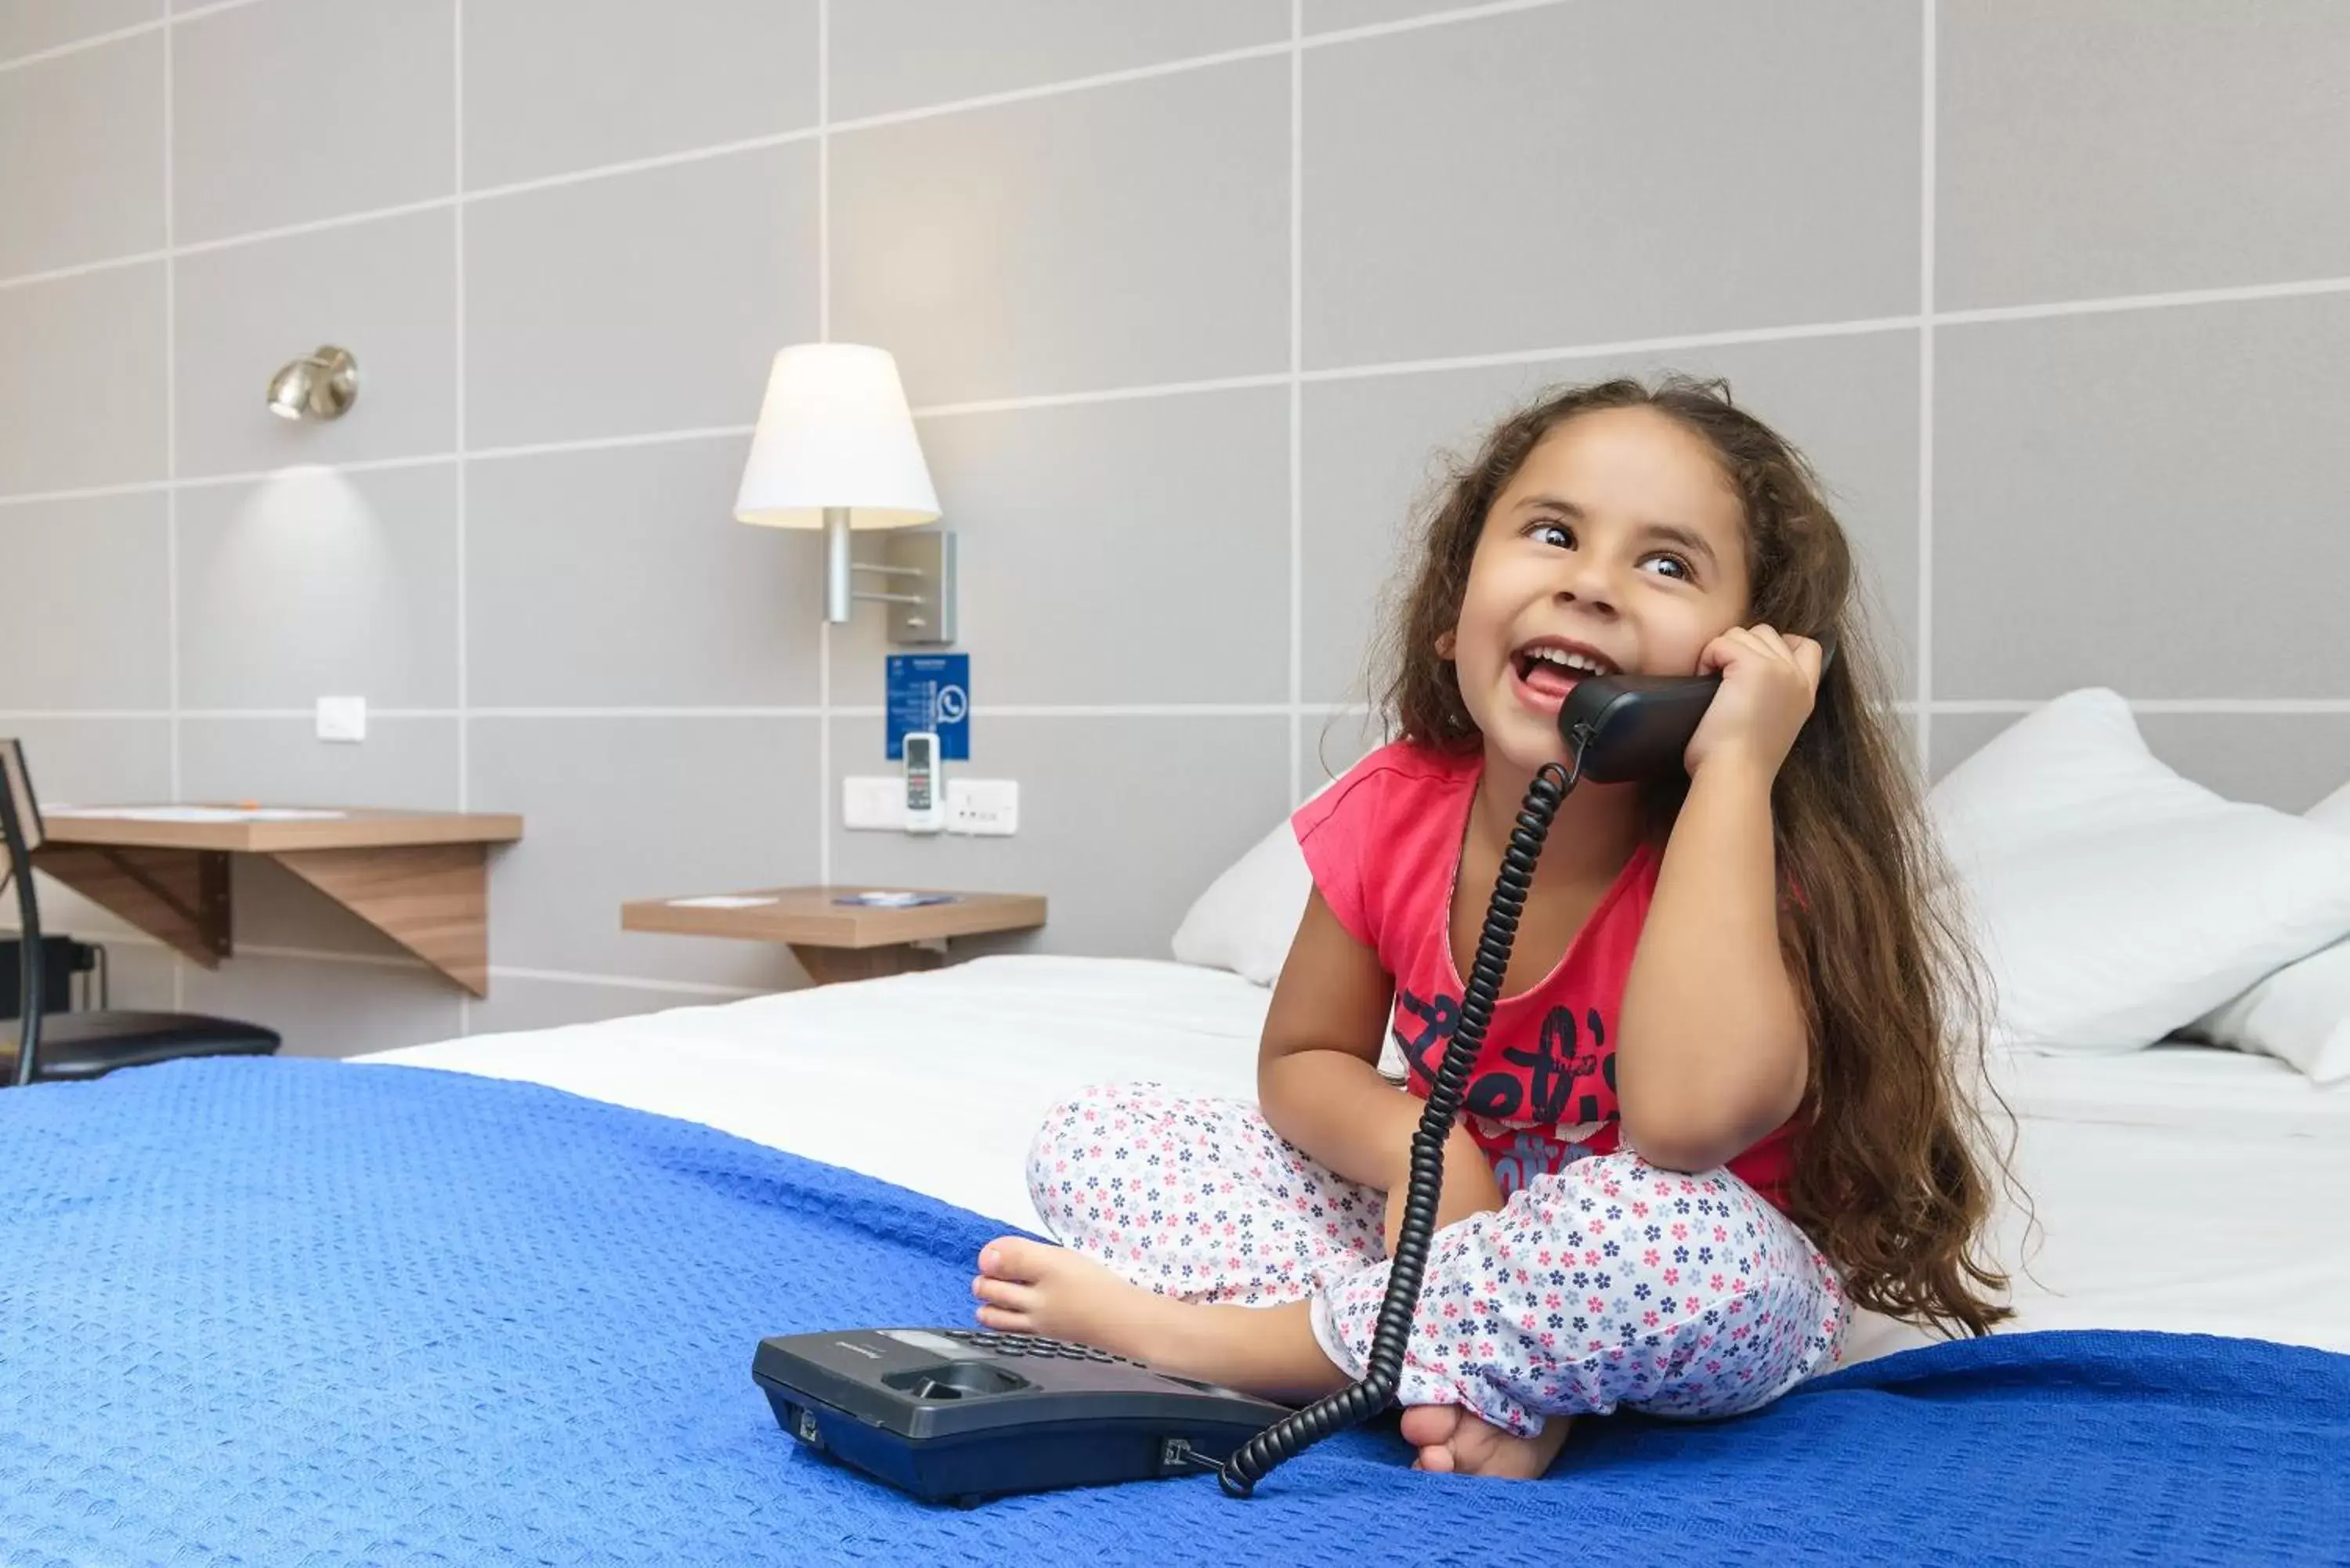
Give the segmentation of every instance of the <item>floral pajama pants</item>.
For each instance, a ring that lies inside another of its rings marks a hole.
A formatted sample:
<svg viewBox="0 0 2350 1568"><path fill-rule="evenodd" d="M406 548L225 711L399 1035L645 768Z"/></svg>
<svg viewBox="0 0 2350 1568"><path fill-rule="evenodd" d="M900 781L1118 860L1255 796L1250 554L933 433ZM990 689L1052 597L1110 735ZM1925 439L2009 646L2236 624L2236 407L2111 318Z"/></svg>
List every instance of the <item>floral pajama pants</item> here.
<svg viewBox="0 0 2350 1568"><path fill-rule="evenodd" d="M1502 1208L1450 1225L1434 1238L1398 1397L1402 1405L1456 1405L1523 1437L1537 1434L1547 1416L1608 1413L1620 1406L1669 1417L1728 1417L1764 1406L1833 1360L1850 1314L1836 1274L1797 1226L1726 1169L1684 1176L1623 1152L1586 1158L1525 1183ZM1028 1183L1040 1217L1055 1238L1156 1293L1191 1302L1268 1305L1310 1299L1313 1330L1324 1352L1347 1376L1362 1376L1388 1272L1383 1240L1385 1195L1341 1178L1289 1146L1249 1101L1179 1096L1147 1084L1091 1089L1053 1111L1030 1150Z"/></svg>

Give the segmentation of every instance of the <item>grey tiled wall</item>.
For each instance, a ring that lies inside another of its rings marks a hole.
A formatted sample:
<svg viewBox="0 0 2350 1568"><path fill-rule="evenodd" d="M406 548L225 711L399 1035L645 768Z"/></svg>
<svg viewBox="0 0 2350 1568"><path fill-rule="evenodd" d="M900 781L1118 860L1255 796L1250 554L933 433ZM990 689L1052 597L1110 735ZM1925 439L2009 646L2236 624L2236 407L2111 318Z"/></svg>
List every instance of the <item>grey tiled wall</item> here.
<svg viewBox="0 0 2350 1568"><path fill-rule="evenodd" d="M1544 382L1627 369L1719 371L1826 470L1864 551L1929 765L1943 769L2039 699L2094 681L2130 694L2157 750L2215 787L2297 808L2350 776L2350 699L2335 610L2350 561L2337 455L2350 426L2350 13L2324 0L1740 3L1736 0L0 0L0 576L13 611L0 658L0 730L24 733L54 799L255 796L519 810L529 833L495 867L493 996L468 1006L284 876L239 873L241 958L212 974L118 943L121 991L276 1021L301 1051L334 1052L693 1002L800 981L780 952L619 932L623 898L781 881L917 879L1049 893L1047 950L1158 955L1197 888L1362 744L1362 639L1431 454ZM1024 831L1014 840L920 842L837 828L837 778L881 768L878 622L822 633L814 537L740 527L727 514L769 354L822 334L895 351L965 564L962 615L978 697L972 772L1022 781ZM324 340L359 352L363 398L338 425L286 427L260 406L269 370ZM359 691L374 711L364 746L314 742L314 697Z"/></svg>

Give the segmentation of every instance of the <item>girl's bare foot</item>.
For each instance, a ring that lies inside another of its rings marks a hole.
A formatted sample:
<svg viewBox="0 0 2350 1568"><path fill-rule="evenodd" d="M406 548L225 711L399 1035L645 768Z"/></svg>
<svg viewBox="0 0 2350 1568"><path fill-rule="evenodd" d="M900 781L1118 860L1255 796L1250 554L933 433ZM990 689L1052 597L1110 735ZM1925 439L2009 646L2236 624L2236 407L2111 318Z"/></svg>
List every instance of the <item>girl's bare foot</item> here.
<svg viewBox="0 0 2350 1568"><path fill-rule="evenodd" d="M1401 1417L1401 1435L1419 1450L1413 1469L1440 1473L1457 1473L1515 1479L1540 1479L1561 1449L1571 1425L1571 1417L1551 1417L1537 1438L1522 1438L1489 1423L1461 1407L1421 1406L1406 1408Z"/></svg>
<svg viewBox="0 0 2350 1568"><path fill-rule="evenodd" d="M1165 1371L1283 1402L1302 1403L1345 1387L1347 1380L1323 1353L1312 1332L1309 1303L1302 1301L1267 1306L1191 1303L1159 1294L1126 1280L1097 1262L1071 1250L1017 1238L1000 1238L983 1248L972 1293L981 1302L977 1321L989 1329L1084 1343L1140 1360Z"/></svg>
<svg viewBox="0 0 2350 1568"><path fill-rule="evenodd" d="M1098 1262L1067 1249L1012 1237L991 1241L981 1252L972 1293L982 1303L976 1317L987 1328L1087 1344L1177 1371L1184 1371L1184 1319L1197 1310L1128 1282Z"/></svg>

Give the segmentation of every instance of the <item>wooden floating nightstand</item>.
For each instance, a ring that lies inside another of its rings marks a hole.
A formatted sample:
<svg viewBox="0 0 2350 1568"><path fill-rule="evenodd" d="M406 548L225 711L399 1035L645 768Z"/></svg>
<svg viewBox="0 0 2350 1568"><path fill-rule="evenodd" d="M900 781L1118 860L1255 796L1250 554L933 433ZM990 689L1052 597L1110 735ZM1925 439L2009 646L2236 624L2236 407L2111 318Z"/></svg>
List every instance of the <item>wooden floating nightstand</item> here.
<svg viewBox="0 0 2350 1568"><path fill-rule="evenodd" d="M621 910L622 929L640 932L714 937L785 944L817 985L868 979L936 967L944 961L943 944L951 938L1035 929L1045 923L1046 901L1042 896L919 889L891 889L948 898L952 901L893 907L840 903L838 899L869 890L856 887L753 889L737 893L628 902Z"/></svg>

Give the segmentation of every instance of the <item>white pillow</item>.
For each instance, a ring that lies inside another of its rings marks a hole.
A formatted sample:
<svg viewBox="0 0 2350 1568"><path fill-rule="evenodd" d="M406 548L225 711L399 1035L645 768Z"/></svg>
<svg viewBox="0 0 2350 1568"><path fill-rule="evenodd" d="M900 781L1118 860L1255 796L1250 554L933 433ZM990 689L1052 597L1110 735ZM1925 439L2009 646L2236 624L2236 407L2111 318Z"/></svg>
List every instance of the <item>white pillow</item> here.
<svg viewBox="0 0 2350 1568"><path fill-rule="evenodd" d="M2177 774L2148 753L2125 701L2109 690L2074 691L2030 713L1951 771L1929 797L1995 990L1993 1042L2042 1052L2119 1053L2147 1046L2244 991L2258 979L2350 933L2350 836L2265 806L2229 801Z"/></svg>
<svg viewBox="0 0 2350 1568"><path fill-rule="evenodd" d="M1179 962L1231 971L1268 988L1276 981L1308 900L1312 877L1290 822L1284 819L1216 879L1190 908L1172 939L1173 956Z"/></svg>
<svg viewBox="0 0 2350 1568"><path fill-rule="evenodd" d="M2268 1054L2283 1060L2322 1085L2350 1080L2350 940L2345 940L2282 968L2196 1022L2188 1032L2195 1037L2248 1052ZM2350 784L2305 814L2329 827L2350 832Z"/></svg>
<svg viewBox="0 0 2350 1568"><path fill-rule="evenodd" d="M2350 1081L2350 940L2344 940L2285 967L2197 1021L2189 1032L2195 1037L2246 1052L2268 1054L2284 1061L2321 1085Z"/></svg>

